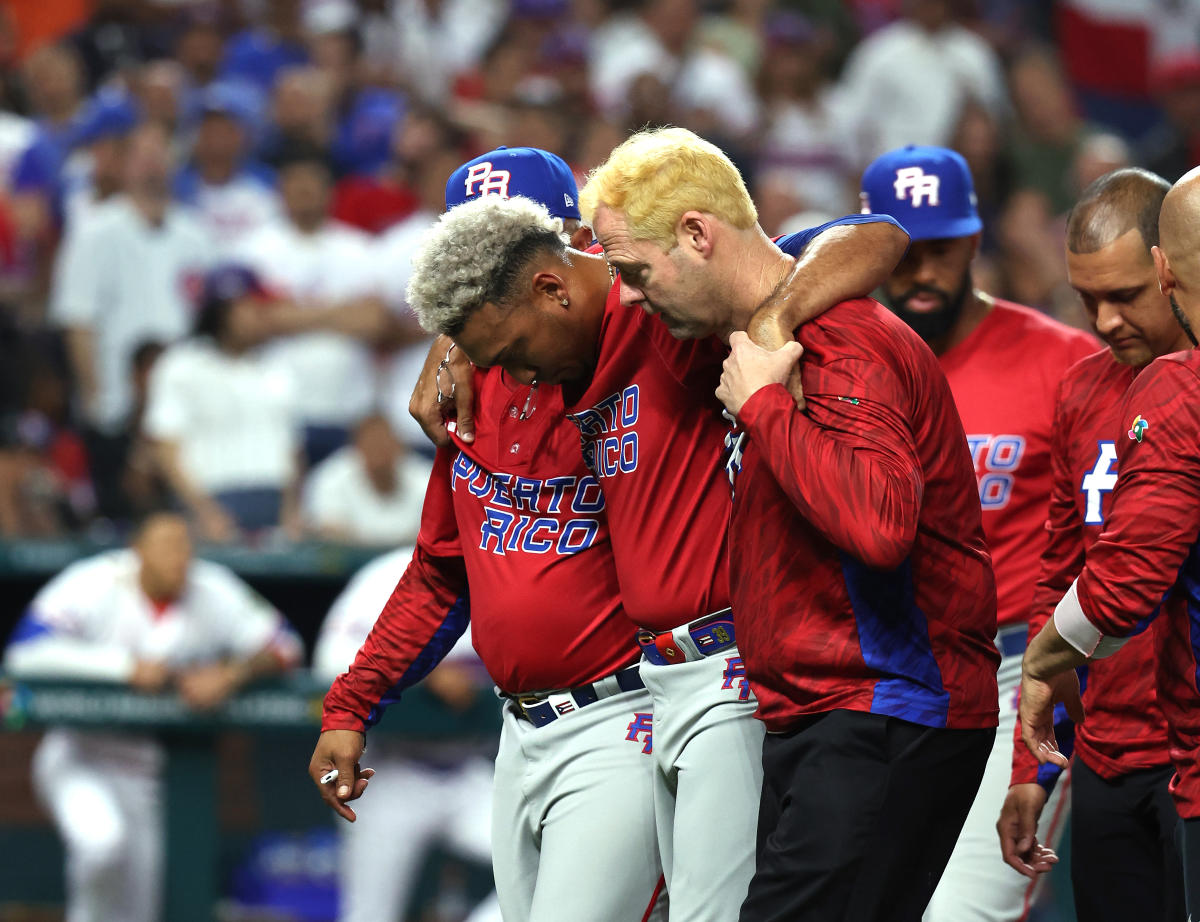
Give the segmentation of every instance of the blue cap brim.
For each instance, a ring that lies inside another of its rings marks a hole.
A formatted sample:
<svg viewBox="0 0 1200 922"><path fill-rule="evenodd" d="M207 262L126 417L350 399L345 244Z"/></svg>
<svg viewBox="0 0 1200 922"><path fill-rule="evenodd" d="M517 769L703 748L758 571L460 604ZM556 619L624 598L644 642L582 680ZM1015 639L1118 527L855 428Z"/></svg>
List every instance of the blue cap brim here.
<svg viewBox="0 0 1200 922"><path fill-rule="evenodd" d="M921 220L914 221L911 217L904 219L898 219L912 241L935 239L946 239L970 236L982 230L982 220L976 215L951 220L939 219L929 221Z"/></svg>

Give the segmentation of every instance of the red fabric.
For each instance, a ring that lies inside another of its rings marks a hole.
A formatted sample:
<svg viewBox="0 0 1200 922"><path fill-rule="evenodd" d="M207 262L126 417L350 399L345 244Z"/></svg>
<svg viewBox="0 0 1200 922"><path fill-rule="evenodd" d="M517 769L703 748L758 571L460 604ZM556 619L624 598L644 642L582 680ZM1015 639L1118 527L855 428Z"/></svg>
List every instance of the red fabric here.
<svg viewBox="0 0 1200 922"><path fill-rule="evenodd" d="M739 644L759 705L758 714L770 730L784 730L803 716L841 708L887 714L926 725L959 728L995 727L997 719L995 592L969 457L949 388L931 352L903 322L870 298L841 303L799 329L805 352L800 369L808 407L802 414L782 386L763 388L744 405L738 418L746 433L735 490L730 536L730 561Z"/></svg>
<svg viewBox="0 0 1200 922"><path fill-rule="evenodd" d="M1137 370L1117 362L1106 348L1074 365L1061 382L1056 403L1052 443L1053 488L1047 526L1048 536L1030 620L1030 637L1036 636L1053 615L1054 609L1083 567L1086 552L1100 536L1111 499L1110 477L1116 477L1116 460L1106 460L1117 439L1125 437L1120 416L1122 399ZM1101 777L1112 779L1132 771L1162 766L1169 762L1166 722L1156 700L1154 629L1131 639L1117 656L1092 661L1087 668L1085 696L1086 722L1076 728L1075 746L1078 756ZM1020 726L1016 727L1012 784L1035 782L1039 763L1020 740Z"/></svg>
<svg viewBox="0 0 1200 922"><path fill-rule="evenodd" d="M1028 622L1032 603L1033 585L1044 543L1043 532L1051 486L1051 441L1055 393L1064 374L1076 361L1094 352L1099 344L1093 337L1025 307L1000 300L967 339L939 357L971 447L979 486L985 536L991 553L996 577L998 625L1002 627Z"/></svg>
<svg viewBox="0 0 1200 922"><path fill-rule="evenodd" d="M331 212L334 218L373 234L378 234L414 212L420 203L416 193L409 188L369 177L351 176L339 181L334 188Z"/></svg>
<svg viewBox="0 0 1200 922"><path fill-rule="evenodd" d="M510 387L498 368L476 374L476 442L439 451L426 493L417 553L348 674L338 678L326 699L325 728L362 729L372 708L398 694L397 684L429 644L451 608L469 591L473 644L495 684L510 693L571 687L594 681L638 660L635 629L622 608L599 484L582 465L578 432L564 417L560 391L540 385L531 400L528 386Z"/></svg>
<svg viewBox="0 0 1200 922"><path fill-rule="evenodd" d="M48 459L52 467L65 484L72 484L89 481L89 472L87 455L83 440L75 433L66 429L58 429L48 449Z"/></svg>
<svg viewBox="0 0 1200 922"><path fill-rule="evenodd" d="M1150 37L1146 27L1125 22L1108 21L1091 15L1066 3L1058 3L1056 7L1056 28L1059 49L1071 82L1082 89L1141 98L1148 97L1150 88Z"/></svg>
<svg viewBox="0 0 1200 922"><path fill-rule="evenodd" d="M1197 688L1197 647L1200 643L1200 417L1200 355L1191 351L1157 359L1138 376L1122 402L1116 439L1119 478L1109 504L1104 531L1088 551L1086 565L1078 581L1078 599L1085 616L1105 635L1130 635L1141 622L1162 610L1166 622L1156 631L1157 697L1169 726L1170 753L1177 770L1171 786L1181 817L1200 817L1200 692ZM1134 420L1140 416L1149 424L1140 442L1128 436Z"/></svg>
<svg viewBox="0 0 1200 922"><path fill-rule="evenodd" d="M614 556L626 611L637 625L655 631L668 630L729 605L728 566L723 544L731 503L722 463L726 427L714 394L725 349L719 341L677 342L658 319L620 304L618 286L614 285L607 298L596 369L586 392L567 409L583 437L586 464L596 472L609 503L608 514Z"/></svg>

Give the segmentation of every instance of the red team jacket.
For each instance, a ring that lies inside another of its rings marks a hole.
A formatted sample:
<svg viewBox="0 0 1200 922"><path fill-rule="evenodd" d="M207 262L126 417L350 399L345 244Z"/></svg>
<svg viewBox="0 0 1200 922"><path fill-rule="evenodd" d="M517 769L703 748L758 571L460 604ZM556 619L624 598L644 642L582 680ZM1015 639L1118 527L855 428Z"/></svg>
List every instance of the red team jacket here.
<svg viewBox="0 0 1200 922"><path fill-rule="evenodd" d="M976 329L963 341L939 357L963 424L977 476L984 531L995 571L998 626L1028 623L1033 601L1033 588L1044 543L1047 501L1051 491L1051 443L1055 393L1066 369L1098 348L1095 338L1026 307L998 299Z"/></svg>
<svg viewBox="0 0 1200 922"><path fill-rule="evenodd" d="M1052 448L1053 489L1047 526L1049 538L1042 560L1029 629L1031 638L1040 632L1082 568L1086 556L1103 531L1113 489L1117 481L1117 446L1128 428L1121 416L1122 398L1139 370L1117 362L1107 348L1076 363L1062 380L1056 400ZM1169 765L1166 721L1157 703L1155 635L1162 624L1158 622L1149 630L1130 639L1118 655L1093 661L1086 666L1086 721L1075 729L1075 752L1098 775L1110 780L1133 771ZM1012 783L1029 783L1048 776L1021 740L1019 723L1016 728Z"/></svg>
<svg viewBox="0 0 1200 922"><path fill-rule="evenodd" d="M756 392L738 414L748 438L736 442L729 464L735 487L730 536L731 579L740 647L759 706L757 713L770 730L785 730L801 717L841 708L883 714L930 727L987 728L998 723L995 585L983 534L971 461L948 384L929 348L900 320L872 299L843 302L797 331L805 352L801 367L808 412L798 413L788 392L778 384ZM789 253L791 237L779 243Z"/></svg>
<svg viewBox="0 0 1200 922"><path fill-rule="evenodd" d="M1200 699L1198 667L1200 656L1200 363L1200 353L1189 351L1157 359L1138 375L1121 404L1116 444L1119 473L1102 535L1089 547L1086 564L1077 582L1078 600L1085 617L1105 636L1131 635L1143 621L1165 612L1165 622L1156 634L1157 696L1169 727L1170 754L1177 770L1170 786L1182 818L1200 817Z"/></svg>
<svg viewBox="0 0 1200 922"><path fill-rule="evenodd" d="M560 390L539 386L523 419L530 387L513 385L497 368L476 374L477 435L474 443L440 451L428 485L415 555L349 672L337 678L325 700L323 729L364 729L377 718L379 711L431 670L472 620L474 645L495 684L508 693L571 687L596 680L638 660L633 626L622 610L599 483L582 464L577 429L564 418Z"/></svg>

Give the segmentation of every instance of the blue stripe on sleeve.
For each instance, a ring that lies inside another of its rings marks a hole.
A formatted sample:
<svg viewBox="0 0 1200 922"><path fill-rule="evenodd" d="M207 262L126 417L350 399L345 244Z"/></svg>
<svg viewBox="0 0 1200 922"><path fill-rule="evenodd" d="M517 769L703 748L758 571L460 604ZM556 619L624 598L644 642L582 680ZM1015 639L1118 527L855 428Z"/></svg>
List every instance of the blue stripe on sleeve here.
<svg viewBox="0 0 1200 922"><path fill-rule="evenodd" d="M943 686L940 669L932 650L926 617L915 602L911 563L907 560L895 570L887 571L873 569L841 551L841 568L855 619L861 652L868 667L882 674L875 686L871 712L895 717L928 727L946 727L950 696Z"/></svg>
<svg viewBox="0 0 1200 922"><path fill-rule="evenodd" d="M782 251L792 256L799 256L812 241L822 233L835 227L851 225L875 223L889 223L902 228L900 224L891 216L874 214L861 214L857 215L847 215L821 225L778 238L775 243Z"/></svg>
<svg viewBox="0 0 1200 922"><path fill-rule="evenodd" d="M1193 672L1191 676L1191 692L1200 692L1200 542L1194 544L1180 571L1180 580L1184 594L1189 625L1188 635L1192 652Z"/></svg>
<svg viewBox="0 0 1200 922"><path fill-rule="evenodd" d="M425 678L445 657L466 630L470 616L469 595L459 597L429 641L394 685L386 691L369 713L364 730L378 722L386 708L400 699L403 692Z"/></svg>
<svg viewBox="0 0 1200 922"><path fill-rule="evenodd" d="M33 610L29 609L24 614L15 627L9 639L10 644L25 642L52 633L52 629L43 622L38 620Z"/></svg>

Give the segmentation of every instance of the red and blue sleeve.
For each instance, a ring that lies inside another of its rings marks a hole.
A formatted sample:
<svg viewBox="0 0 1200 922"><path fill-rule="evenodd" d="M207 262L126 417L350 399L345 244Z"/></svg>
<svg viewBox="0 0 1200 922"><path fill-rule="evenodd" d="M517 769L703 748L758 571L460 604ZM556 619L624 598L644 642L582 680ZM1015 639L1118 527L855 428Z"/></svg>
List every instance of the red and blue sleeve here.
<svg viewBox="0 0 1200 922"><path fill-rule="evenodd" d="M1174 357L1157 360L1139 376L1125 396L1121 418L1127 421L1130 429L1118 439L1118 478L1104 532L1088 553L1087 564L1077 583L1078 604L1085 618L1104 636L1123 637L1134 633L1156 616L1165 597L1175 583L1181 567L1200 534L1200 382L1191 368Z"/></svg>
<svg viewBox="0 0 1200 922"><path fill-rule="evenodd" d="M424 678L447 654L468 626L470 608L465 565L458 543L449 473L450 451L440 450L426 492L420 533L413 559L392 593L349 670L336 679L325 697L322 730L341 729L365 730L379 719L386 707L400 698L402 692Z"/></svg>

